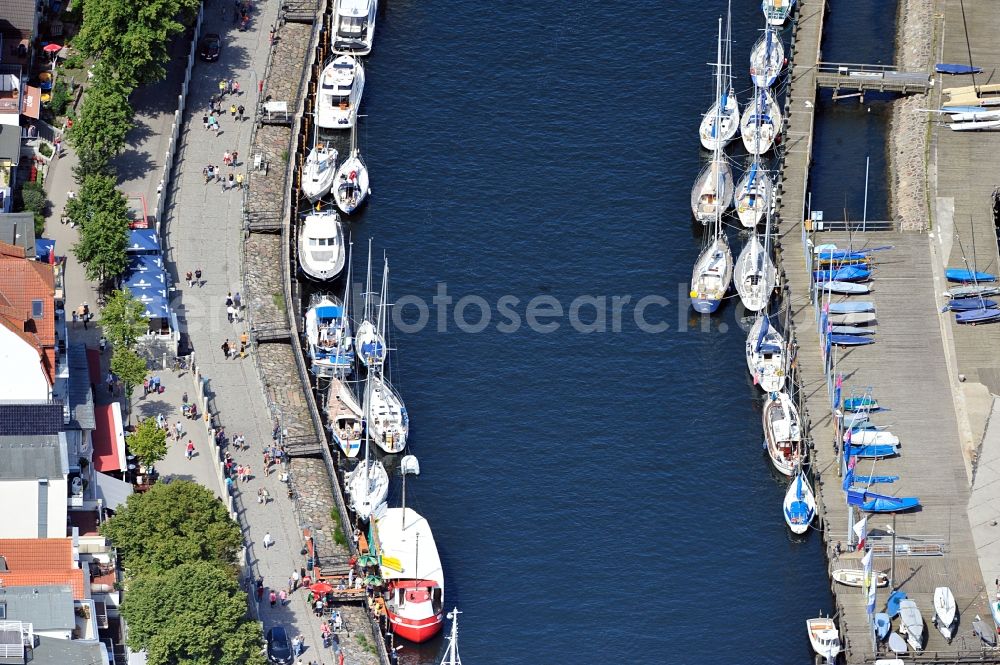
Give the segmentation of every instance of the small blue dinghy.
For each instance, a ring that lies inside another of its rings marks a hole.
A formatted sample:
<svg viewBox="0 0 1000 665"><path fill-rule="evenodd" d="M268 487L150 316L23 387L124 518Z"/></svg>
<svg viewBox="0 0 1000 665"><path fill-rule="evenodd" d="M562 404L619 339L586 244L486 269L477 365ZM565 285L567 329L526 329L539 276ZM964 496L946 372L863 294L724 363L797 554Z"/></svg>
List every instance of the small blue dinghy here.
<svg viewBox="0 0 1000 665"><path fill-rule="evenodd" d="M949 301L941 310L942 312L951 311L959 312L962 311L968 311L978 309L993 309L998 307L997 302L989 299L982 299L975 297L969 297L965 298L956 298Z"/></svg>
<svg viewBox="0 0 1000 665"><path fill-rule="evenodd" d="M979 308L974 310L960 311L956 312L955 323L974 325L985 323L994 322L1000 320L1000 309Z"/></svg>
<svg viewBox="0 0 1000 665"><path fill-rule="evenodd" d="M894 591L889 596L887 600L887 612L890 618L895 618L900 612L899 603L903 600L907 598L907 594L902 591Z"/></svg>
<svg viewBox="0 0 1000 665"><path fill-rule="evenodd" d="M969 282L992 282L996 281L996 276L992 274L983 272L971 271L967 269L948 268L945 273L948 280L952 282L968 283Z"/></svg>
<svg viewBox="0 0 1000 665"><path fill-rule="evenodd" d="M817 282L840 281L854 282L869 280L873 271L855 266L848 265L840 268L829 270L820 270L814 271L814 278Z"/></svg>
<svg viewBox="0 0 1000 665"><path fill-rule="evenodd" d="M831 344L839 346L861 346L874 344L876 340L870 336L843 334L829 334L829 340Z"/></svg>
<svg viewBox="0 0 1000 665"><path fill-rule="evenodd" d="M875 303L871 301L853 301L849 302L829 303L829 313L844 313L871 312L875 312Z"/></svg>
<svg viewBox="0 0 1000 665"><path fill-rule="evenodd" d="M885 641L891 629L891 617L886 613L879 613L874 615L874 623L876 635L879 642Z"/></svg>
<svg viewBox="0 0 1000 665"><path fill-rule="evenodd" d="M882 513L889 513L900 512L912 509L918 507L920 504L918 497L898 497L866 493L866 501L862 504L862 509L867 512Z"/></svg>
<svg viewBox="0 0 1000 665"><path fill-rule="evenodd" d="M935 66L935 72L940 73L954 75L962 75L977 74L982 72L982 68L969 65L949 63L937 63Z"/></svg>

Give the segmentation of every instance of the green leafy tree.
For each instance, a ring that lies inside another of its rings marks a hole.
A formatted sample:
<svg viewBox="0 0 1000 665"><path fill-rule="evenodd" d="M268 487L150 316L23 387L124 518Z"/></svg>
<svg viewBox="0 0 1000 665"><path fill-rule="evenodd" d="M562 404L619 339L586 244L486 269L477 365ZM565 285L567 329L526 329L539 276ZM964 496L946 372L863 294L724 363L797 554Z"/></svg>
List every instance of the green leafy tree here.
<svg viewBox="0 0 1000 665"><path fill-rule="evenodd" d="M138 355L134 350L124 347L117 347L113 350L110 366L113 373L124 383L126 396L131 397L135 386L141 384L148 374L148 369L146 360Z"/></svg>
<svg viewBox="0 0 1000 665"><path fill-rule="evenodd" d="M166 432L159 427L155 419L151 418L146 418L139 423L133 432L126 437L127 446L131 453L137 456L144 466L148 468L154 465L165 457L167 453Z"/></svg>
<svg viewBox="0 0 1000 665"><path fill-rule="evenodd" d="M145 305L126 289L120 289L112 292L102 309L99 323L105 335L114 347L134 348L139 338L148 331L149 318L145 316Z"/></svg>
<svg viewBox="0 0 1000 665"><path fill-rule="evenodd" d="M123 219L108 211L102 210L96 212L92 218L82 225L79 242L73 247L73 251L78 260L84 265L87 279L104 283L122 274L127 266L128 233L129 229L127 219Z"/></svg>
<svg viewBox="0 0 1000 665"><path fill-rule="evenodd" d="M262 638L260 625L247 617L247 601L232 572L206 560L177 565L158 574L143 575L133 579L121 610L129 626L128 644L134 650L146 650L149 665L264 665L265 660L261 651Z"/></svg>
<svg viewBox="0 0 1000 665"><path fill-rule="evenodd" d="M196 14L200 0L83 0L84 23L72 44L86 55L98 57L124 81L132 86L159 81L165 77L165 64L170 58L168 48L171 37L183 31L185 22L190 23Z"/></svg>
<svg viewBox="0 0 1000 665"><path fill-rule="evenodd" d="M130 215L127 202L123 194L117 190L117 179L112 175L101 173L82 174L80 181L80 187L75 196L67 200L64 213L77 224L85 225L100 211L105 211L116 218L124 219L127 226Z"/></svg>
<svg viewBox="0 0 1000 665"><path fill-rule="evenodd" d="M106 67L102 67L84 97L79 116L69 131L69 139L76 149L79 159L78 175L107 172L110 161L124 149L127 135L131 128L134 112L129 100L131 89L125 82L107 74Z"/></svg>
<svg viewBox="0 0 1000 665"><path fill-rule="evenodd" d="M48 202L44 188L40 181L29 182L23 184L21 193L22 199L23 209L33 213L34 225L36 236L40 236L44 233L45 213L48 206Z"/></svg>
<svg viewBox="0 0 1000 665"><path fill-rule="evenodd" d="M240 528L230 517L224 505L205 487L189 481L175 480L169 483L156 483L148 492L132 495L116 515L102 525L101 533L115 544L122 556L125 568L131 576L164 573L186 562L205 561L232 568L238 550L242 543Z"/></svg>

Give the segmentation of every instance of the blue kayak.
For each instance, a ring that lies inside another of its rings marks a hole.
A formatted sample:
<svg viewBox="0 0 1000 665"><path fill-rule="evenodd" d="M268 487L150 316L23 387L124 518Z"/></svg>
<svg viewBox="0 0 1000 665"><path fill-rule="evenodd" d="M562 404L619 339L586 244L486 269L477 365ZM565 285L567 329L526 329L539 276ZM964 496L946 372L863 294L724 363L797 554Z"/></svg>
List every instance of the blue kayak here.
<svg viewBox="0 0 1000 665"><path fill-rule="evenodd" d="M935 66L935 72L940 73L954 75L964 75L981 73L982 69L979 67L969 65L948 63L937 63Z"/></svg>
<svg viewBox="0 0 1000 665"><path fill-rule="evenodd" d="M831 270L818 270L813 272L815 281L819 282L840 281L854 282L868 280L871 276L872 271L855 266L845 266L840 268Z"/></svg>
<svg viewBox="0 0 1000 665"><path fill-rule="evenodd" d="M970 282L992 282L996 281L996 276L989 273L975 271L975 272L965 269L951 268L946 270L946 277L949 281L965 283Z"/></svg>

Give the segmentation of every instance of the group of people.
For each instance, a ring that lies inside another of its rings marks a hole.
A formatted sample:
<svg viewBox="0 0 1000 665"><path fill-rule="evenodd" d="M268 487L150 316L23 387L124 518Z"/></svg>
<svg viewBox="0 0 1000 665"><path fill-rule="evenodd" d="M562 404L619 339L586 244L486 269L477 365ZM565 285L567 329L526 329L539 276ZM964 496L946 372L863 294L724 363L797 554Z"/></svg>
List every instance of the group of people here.
<svg viewBox="0 0 1000 665"><path fill-rule="evenodd" d="M240 294L238 292L234 295L229 291L225 303L228 320L231 323L240 322L240 314L243 308ZM246 344L248 340L243 340L241 336L241 343Z"/></svg>
<svg viewBox="0 0 1000 665"><path fill-rule="evenodd" d="M197 283L199 287L204 286L204 281L202 278L202 271L200 268L193 271L186 271L185 278L189 288L192 288Z"/></svg>

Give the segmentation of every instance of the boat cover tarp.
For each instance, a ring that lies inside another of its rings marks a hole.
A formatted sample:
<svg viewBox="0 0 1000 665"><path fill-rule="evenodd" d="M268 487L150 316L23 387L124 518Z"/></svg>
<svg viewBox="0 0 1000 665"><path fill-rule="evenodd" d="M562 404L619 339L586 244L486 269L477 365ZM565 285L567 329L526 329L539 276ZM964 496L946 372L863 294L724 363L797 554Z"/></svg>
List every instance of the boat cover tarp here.
<svg viewBox="0 0 1000 665"><path fill-rule="evenodd" d="M814 279L819 282L834 281L863 281L869 279L872 271L854 266L846 266L833 270L820 270L814 271Z"/></svg>
<svg viewBox="0 0 1000 665"><path fill-rule="evenodd" d="M869 345L875 343L875 339L873 337L869 336L846 334L830 334L829 339L831 344L842 346L856 346Z"/></svg>
<svg viewBox="0 0 1000 665"><path fill-rule="evenodd" d="M946 270L946 277L949 281L958 282L991 282L996 281L996 276L992 274L978 271L974 272L966 269L951 268Z"/></svg>
<svg viewBox="0 0 1000 665"><path fill-rule="evenodd" d="M899 476L893 476L855 476L854 479L857 483L867 485L883 483L892 483L899 479Z"/></svg>
<svg viewBox="0 0 1000 665"><path fill-rule="evenodd" d="M324 306L318 307L316 311L317 317L325 319L333 319L343 317L343 307L332 306Z"/></svg>
<svg viewBox="0 0 1000 665"><path fill-rule="evenodd" d="M755 352L760 353L763 351L764 341L769 331L770 325L768 316L765 314L762 319L761 328L756 343Z"/></svg>
<svg viewBox="0 0 1000 665"><path fill-rule="evenodd" d="M868 500L862 505L862 509L867 512L886 513L899 512L915 508L920 505L918 497L896 497L877 495L867 495Z"/></svg>
<svg viewBox="0 0 1000 665"><path fill-rule="evenodd" d="M977 323L993 321L1000 319L1000 310L996 309L973 309L975 310L958 311L955 318L957 323Z"/></svg>
<svg viewBox="0 0 1000 665"><path fill-rule="evenodd" d="M900 591L895 591L888 596L887 603L887 612L892 619L899 615L899 605L901 601L907 598L907 593Z"/></svg>
<svg viewBox="0 0 1000 665"><path fill-rule="evenodd" d="M968 65L948 63L937 63L934 70L938 73L957 75L968 74L981 73L982 69L979 67Z"/></svg>
<svg viewBox="0 0 1000 665"><path fill-rule="evenodd" d="M892 456L898 453L897 446L888 444L869 444L871 445L849 446L849 455L861 458L872 458Z"/></svg>
<svg viewBox="0 0 1000 665"><path fill-rule="evenodd" d="M992 309L998 307L998 303L994 300L982 299L975 297L969 298L957 298L950 300L941 311L966 311L978 309Z"/></svg>
<svg viewBox="0 0 1000 665"><path fill-rule="evenodd" d="M875 303L871 301L854 301L850 302L829 303L829 312L833 314L840 313L855 313L875 311Z"/></svg>

